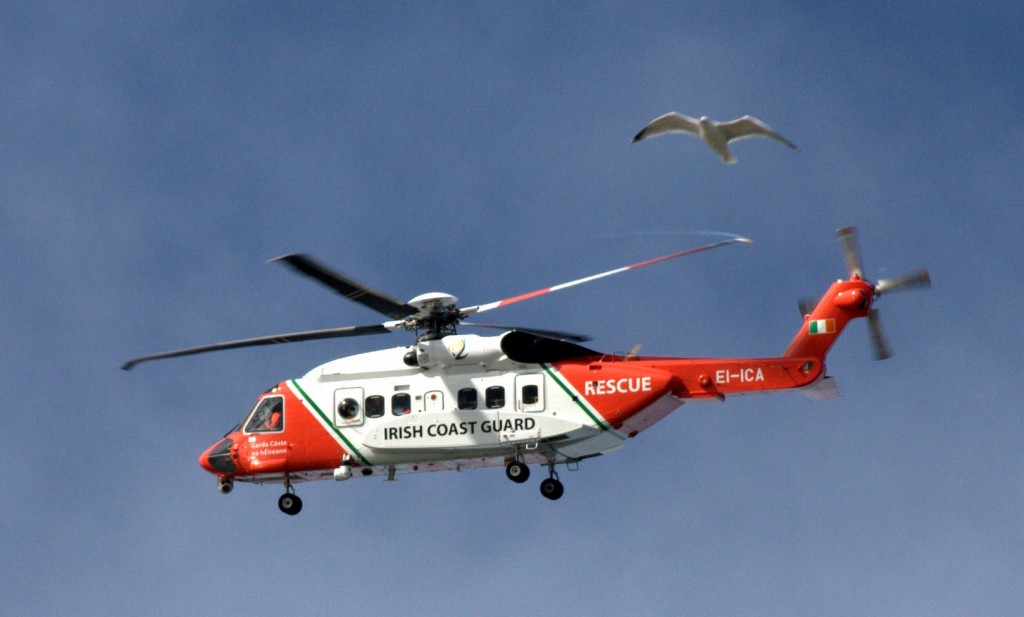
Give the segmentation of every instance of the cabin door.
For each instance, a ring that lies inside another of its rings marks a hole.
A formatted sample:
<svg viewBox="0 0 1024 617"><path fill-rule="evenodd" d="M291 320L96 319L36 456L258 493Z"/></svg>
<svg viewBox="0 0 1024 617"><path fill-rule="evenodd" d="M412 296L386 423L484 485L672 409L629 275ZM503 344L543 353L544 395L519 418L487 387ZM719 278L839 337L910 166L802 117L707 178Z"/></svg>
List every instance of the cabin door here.
<svg viewBox="0 0 1024 617"><path fill-rule="evenodd" d="M516 400L516 411L525 412L541 412L545 409L544 388L545 375L541 373L529 374L518 375L515 380Z"/></svg>

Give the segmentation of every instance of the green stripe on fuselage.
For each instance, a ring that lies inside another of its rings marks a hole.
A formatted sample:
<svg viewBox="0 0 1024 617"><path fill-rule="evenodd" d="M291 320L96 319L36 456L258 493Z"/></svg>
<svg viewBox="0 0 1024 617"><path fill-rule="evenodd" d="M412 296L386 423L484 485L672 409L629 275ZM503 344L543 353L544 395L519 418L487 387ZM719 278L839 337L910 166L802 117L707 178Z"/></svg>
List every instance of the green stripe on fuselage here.
<svg viewBox="0 0 1024 617"><path fill-rule="evenodd" d="M324 413L308 394L299 385L293 378L290 382L294 389L300 393L306 402L319 416L328 427L342 440L349 450L357 456L364 465L371 466L370 461L363 456L345 436Z"/></svg>
<svg viewBox="0 0 1024 617"><path fill-rule="evenodd" d="M584 411L589 418L593 421L596 426L603 430L610 430L611 426L597 416L581 396L572 389L549 364L540 364L543 369L562 389L579 408Z"/></svg>

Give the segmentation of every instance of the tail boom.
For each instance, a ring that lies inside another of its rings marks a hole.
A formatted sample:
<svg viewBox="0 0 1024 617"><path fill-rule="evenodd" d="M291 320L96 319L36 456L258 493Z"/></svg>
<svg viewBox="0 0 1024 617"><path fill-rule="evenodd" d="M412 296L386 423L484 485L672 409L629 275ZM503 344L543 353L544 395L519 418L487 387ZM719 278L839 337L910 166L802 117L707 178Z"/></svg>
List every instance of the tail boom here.
<svg viewBox="0 0 1024 617"><path fill-rule="evenodd" d="M821 377L824 369L823 364L810 357L792 357L788 358L682 359L666 362L664 369L670 371L676 378L673 383L673 395L679 398L693 399L710 398L723 399L727 396L746 395L801 388L810 385Z"/></svg>
<svg viewBox="0 0 1024 617"><path fill-rule="evenodd" d="M822 363L831 347L851 320L868 316L875 294L874 287L855 275L848 280L841 280L831 285L809 315L805 315L803 324L783 355L784 358L811 357Z"/></svg>

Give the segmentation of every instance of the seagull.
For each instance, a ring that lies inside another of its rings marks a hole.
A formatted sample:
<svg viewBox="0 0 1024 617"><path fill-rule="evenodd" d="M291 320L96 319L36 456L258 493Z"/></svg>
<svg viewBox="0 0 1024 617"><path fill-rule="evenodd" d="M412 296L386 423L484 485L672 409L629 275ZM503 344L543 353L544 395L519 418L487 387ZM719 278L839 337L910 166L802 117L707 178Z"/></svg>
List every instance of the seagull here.
<svg viewBox="0 0 1024 617"><path fill-rule="evenodd" d="M763 136L772 138L795 150L800 150L797 146L779 134L758 119L748 115L726 122L719 123L706 116L702 116L699 120L676 112L671 112L654 119L633 137L632 143L671 132L681 132L697 135L720 156L723 162L729 164L735 163L736 159L729 150L728 145L731 141L748 137Z"/></svg>

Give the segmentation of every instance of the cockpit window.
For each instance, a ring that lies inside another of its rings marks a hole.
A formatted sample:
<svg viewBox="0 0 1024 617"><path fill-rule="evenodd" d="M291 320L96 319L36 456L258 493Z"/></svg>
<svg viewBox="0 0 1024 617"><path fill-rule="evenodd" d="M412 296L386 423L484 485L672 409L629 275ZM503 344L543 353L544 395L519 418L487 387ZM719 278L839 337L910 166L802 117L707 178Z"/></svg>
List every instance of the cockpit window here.
<svg viewBox="0 0 1024 617"><path fill-rule="evenodd" d="M246 433L281 432L284 428L284 401L283 397L277 396L271 396L265 398L258 404L245 428Z"/></svg>

